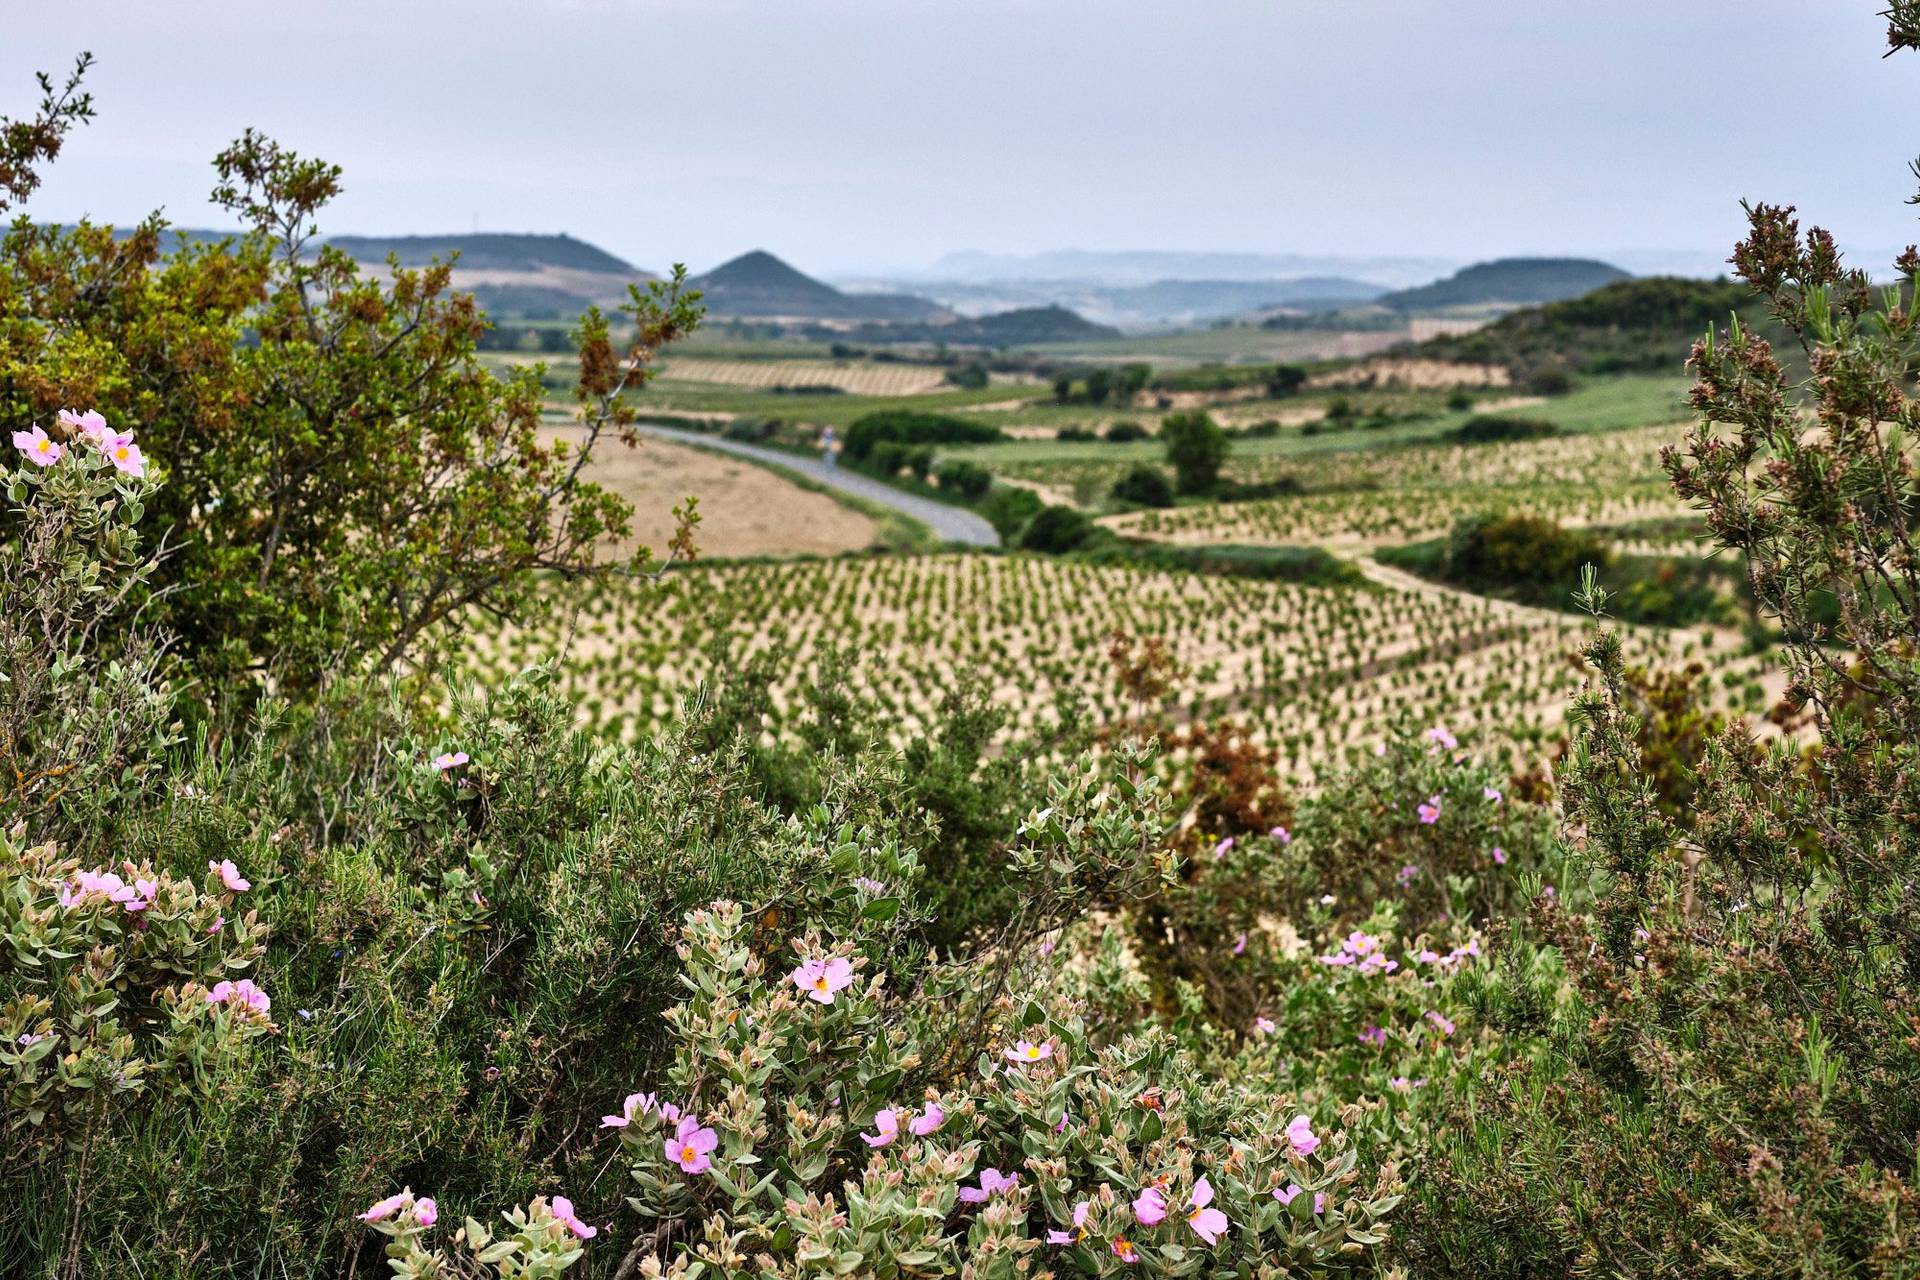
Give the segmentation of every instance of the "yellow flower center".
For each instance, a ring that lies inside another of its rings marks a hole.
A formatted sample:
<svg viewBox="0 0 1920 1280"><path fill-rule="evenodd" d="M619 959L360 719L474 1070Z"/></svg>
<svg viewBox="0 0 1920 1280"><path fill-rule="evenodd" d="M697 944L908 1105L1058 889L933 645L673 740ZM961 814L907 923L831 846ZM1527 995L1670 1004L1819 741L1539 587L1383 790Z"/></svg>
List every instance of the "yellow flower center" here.
<svg viewBox="0 0 1920 1280"><path fill-rule="evenodd" d="M697 1150L689 1145L683 1147L681 1159L684 1162L692 1162L696 1160L698 1156Z"/></svg>
<svg viewBox="0 0 1920 1280"><path fill-rule="evenodd" d="M829 981L824 975L816 979L815 986L817 990L827 990L829 987Z"/></svg>

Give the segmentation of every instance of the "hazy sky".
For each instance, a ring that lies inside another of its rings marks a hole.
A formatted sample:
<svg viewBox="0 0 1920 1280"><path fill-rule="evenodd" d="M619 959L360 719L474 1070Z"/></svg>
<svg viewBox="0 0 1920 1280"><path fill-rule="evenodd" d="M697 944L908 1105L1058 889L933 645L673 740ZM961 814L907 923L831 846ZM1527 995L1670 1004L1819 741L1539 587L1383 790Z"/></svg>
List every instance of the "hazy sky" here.
<svg viewBox="0 0 1920 1280"><path fill-rule="evenodd" d="M1740 196L1791 201L1853 245L1877 251L1918 238L1905 163L1920 151L1920 55L1883 60L1878 0L710 0L311 0L307 3L6 0L0 23L0 115L31 108L30 72L94 50L98 121L75 136L30 208L37 218L131 220L156 205L187 226L223 221L205 202L214 152L248 125L345 166L346 192L322 224L334 234L563 229L653 269L681 259L697 270L751 247L766 247L813 271L836 274L924 266L948 250L1179 249L1442 256L1661 249L1723 252L1738 234Z"/></svg>

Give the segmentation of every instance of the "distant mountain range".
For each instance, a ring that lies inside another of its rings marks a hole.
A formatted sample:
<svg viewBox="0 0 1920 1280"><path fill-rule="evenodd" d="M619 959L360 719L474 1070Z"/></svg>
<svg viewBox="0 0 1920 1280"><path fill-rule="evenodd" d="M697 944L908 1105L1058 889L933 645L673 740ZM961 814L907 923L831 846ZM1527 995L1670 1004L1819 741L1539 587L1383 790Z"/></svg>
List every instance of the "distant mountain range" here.
<svg viewBox="0 0 1920 1280"><path fill-rule="evenodd" d="M1378 282L1383 289L1410 286L1430 281L1461 265L1460 260L1434 257L1202 252L1060 250L1018 256L971 251L947 253L926 270L896 273L895 278L914 282L999 283L1018 281L1094 282L1110 286L1147 285L1166 280L1272 281L1314 277L1347 277Z"/></svg>
<svg viewBox="0 0 1920 1280"><path fill-rule="evenodd" d="M1430 284L1383 295L1376 300L1381 305L1398 311L1428 311L1464 307L1508 307L1554 302L1579 297L1605 285L1629 278L1628 273L1607 263L1586 259L1560 258L1511 258L1476 264Z"/></svg>

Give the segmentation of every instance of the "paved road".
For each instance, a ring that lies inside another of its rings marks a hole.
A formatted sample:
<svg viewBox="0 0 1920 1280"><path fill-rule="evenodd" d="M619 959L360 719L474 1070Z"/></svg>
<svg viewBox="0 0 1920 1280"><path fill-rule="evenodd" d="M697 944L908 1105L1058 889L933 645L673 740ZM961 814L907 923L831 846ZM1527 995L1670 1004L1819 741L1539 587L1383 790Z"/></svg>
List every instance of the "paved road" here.
<svg viewBox="0 0 1920 1280"><path fill-rule="evenodd" d="M993 525L973 512L903 492L870 477L836 467L828 467L817 458L806 457L702 433L644 423L637 426L642 433L662 439L723 452L795 472L821 484L895 510L930 527L940 540L971 546L997 547L1001 542Z"/></svg>

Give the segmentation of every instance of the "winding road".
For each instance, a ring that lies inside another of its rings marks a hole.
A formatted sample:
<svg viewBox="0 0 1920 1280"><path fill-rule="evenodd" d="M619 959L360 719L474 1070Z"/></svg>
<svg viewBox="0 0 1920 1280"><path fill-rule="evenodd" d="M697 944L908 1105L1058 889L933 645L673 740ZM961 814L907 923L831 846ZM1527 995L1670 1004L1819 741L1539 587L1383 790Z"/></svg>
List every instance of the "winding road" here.
<svg viewBox="0 0 1920 1280"><path fill-rule="evenodd" d="M640 433L676 443L735 455L767 466L788 470L821 485L894 510L928 526L941 541L976 547L998 547L1001 541L993 525L975 513L901 491L865 475L826 465L820 460L716 436L653 424L635 424Z"/></svg>

